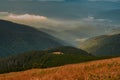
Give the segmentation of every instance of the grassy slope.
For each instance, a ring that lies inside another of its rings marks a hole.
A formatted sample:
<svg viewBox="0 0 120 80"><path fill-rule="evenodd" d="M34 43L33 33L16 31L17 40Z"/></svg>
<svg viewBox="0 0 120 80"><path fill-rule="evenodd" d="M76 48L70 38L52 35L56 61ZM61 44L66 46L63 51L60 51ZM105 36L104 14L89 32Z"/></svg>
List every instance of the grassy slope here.
<svg viewBox="0 0 120 80"><path fill-rule="evenodd" d="M34 69L20 72L16 72L5 74L1 74L0 76L0 80L120 80L120 57L117 58L107 59L104 60L94 61L84 63L69 65L67 65L59 67L44 69Z"/></svg>

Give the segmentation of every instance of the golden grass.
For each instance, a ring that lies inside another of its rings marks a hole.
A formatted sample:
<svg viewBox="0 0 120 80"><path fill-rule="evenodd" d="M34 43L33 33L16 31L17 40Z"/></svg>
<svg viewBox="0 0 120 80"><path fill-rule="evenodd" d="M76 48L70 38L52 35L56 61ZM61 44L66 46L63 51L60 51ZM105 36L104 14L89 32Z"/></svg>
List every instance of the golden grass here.
<svg viewBox="0 0 120 80"><path fill-rule="evenodd" d="M0 80L120 80L120 57L118 58L108 59L96 61L93 61L84 63L69 65L67 65L59 67L44 69L35 69L19 72L14 72L5 74L1 74L0 76Z"/></svg>

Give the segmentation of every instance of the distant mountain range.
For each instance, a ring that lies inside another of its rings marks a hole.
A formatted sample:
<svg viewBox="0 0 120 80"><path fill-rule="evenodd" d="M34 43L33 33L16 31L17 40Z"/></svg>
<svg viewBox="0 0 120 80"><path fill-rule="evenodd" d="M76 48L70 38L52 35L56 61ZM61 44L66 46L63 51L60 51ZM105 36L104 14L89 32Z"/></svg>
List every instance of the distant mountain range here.
<svg viewBox="0 0 120 80"><path fill-rule="evenodd" d="M106 34L106 33L112 31L110 30L116 28L116 26L119 27L120 18L119 13L120 15L120 2L114 2L110 0L101 0L97 1L89 0L61 0L54 0L59 2L57 2L45 0L45 3L44 1L32 0L18 0L20 1L13 0L10 2L3 0L0 4L0 18L5 18L11 15L12 13L12 15L25 16L25 14L27 14L32 17L33 15L36 16L42 16L46 18L48 20L46 21L41 21L36 19L32 22L28 19L25 23L23 20L23 24L30 25L36 25L32 27L43 28L48 28L52 30L51 32L47 32L54 35L52 36L60 37L60 39L62 39L76 46L77 44L81 42L75 40L86 38L88 38L94 36ZM59 29L63 30L60 32L54 33L52 29L54 27L59 30ZM10 18L9 20L14 22L14 18ZM16 19L15 22L16 22L20 23L21 21ZM67 27L67 28L65 31L64 29ZM72 36L70 37L65 37L67 36ZM35 5L37 6L32 6ZM39 22L34 22L37 21ZM13 17L15 16L11 16ZM7 5L9 6L6 6ZM33 23L35 24L32 24ZM115 24L116 23L118 24ZM77 27L79 28L76 28ZM67 38L69 39L66 39Z"/></svg>
<svg viewBox="0 0 120 80"><path fill-rule="evenodd" d="M103 56L120 56L120 34L115 34L111 35L104 35L92 38L85 41L80 47L82 49L88 52L94 54L92 55Z"/></svg>
<svg viewBox="0 0 120 80"><path fill-rule="evenodd" d="M40 31L37 30L31 27L19 24L13 23L8 21L0 20L0 57L9 56L9 55L13 55L24 52L34 50L41 50L45 49L50 48L61 46L64 45L61 43L63 43L62 41L44 32Z"/></svg>

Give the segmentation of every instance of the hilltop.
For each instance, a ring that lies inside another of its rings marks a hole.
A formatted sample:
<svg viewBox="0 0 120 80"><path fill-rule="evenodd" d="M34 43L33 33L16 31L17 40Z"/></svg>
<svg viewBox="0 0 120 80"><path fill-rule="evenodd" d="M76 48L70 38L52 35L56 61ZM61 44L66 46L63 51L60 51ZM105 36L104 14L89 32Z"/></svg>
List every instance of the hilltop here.
<svg viewBox="0 0 120 80"><path fill-rule="evenodd" d="M101 56L120 56L120 34L112 34L108 35L103 35L91 38L87 40L81 44L80 48L88 52L94 54L92 55Z"/></svg>
<svg viewBox="0 0 120 80"><path fill-rule="evenodd" d="M64 46L62 47L52 48L47 50L35 51L31 51L27 52L12 56L4 58L1 58L0 61L0 73L4 73L16 71L26 70L34 68L46 68L60 66L68 64L78 63L92 60L100 59L101 58L97 57L91 55L84 51L83 50L68 46Z"/></svg>
<svg viewBox="0 0 120 80"><path fill-rule="evenodd" d="M63 43L62 45L62 41L46 33L36 29L29 26L15 23L9 21L1 20L0 21L0 57L3 57L17 54L33 50L42 50L44 49L56 47L64 45Z"/></svg>

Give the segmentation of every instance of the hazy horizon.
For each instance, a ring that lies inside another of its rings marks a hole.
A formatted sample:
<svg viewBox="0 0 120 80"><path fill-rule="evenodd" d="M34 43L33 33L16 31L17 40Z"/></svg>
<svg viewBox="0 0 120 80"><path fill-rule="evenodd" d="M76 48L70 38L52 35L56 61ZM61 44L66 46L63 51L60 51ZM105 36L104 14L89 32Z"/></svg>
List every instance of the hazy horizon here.
<svg viewBox="0 0 120 80"><path fill-rule="evenodd" d="M119 25L120 17L120 0L5 0L7 1L3 0L5 1L1 1L0 6L0 19L8 20L11 21L32 26L35 28L46 31L48 33L49 33L54 36L69 42L71 42L72 45L79 46L78 44L79 44L83 41L91 37L107 34L119 33L120 31L120 23ZM69 39L65 37L70 36Z"/></svg>

